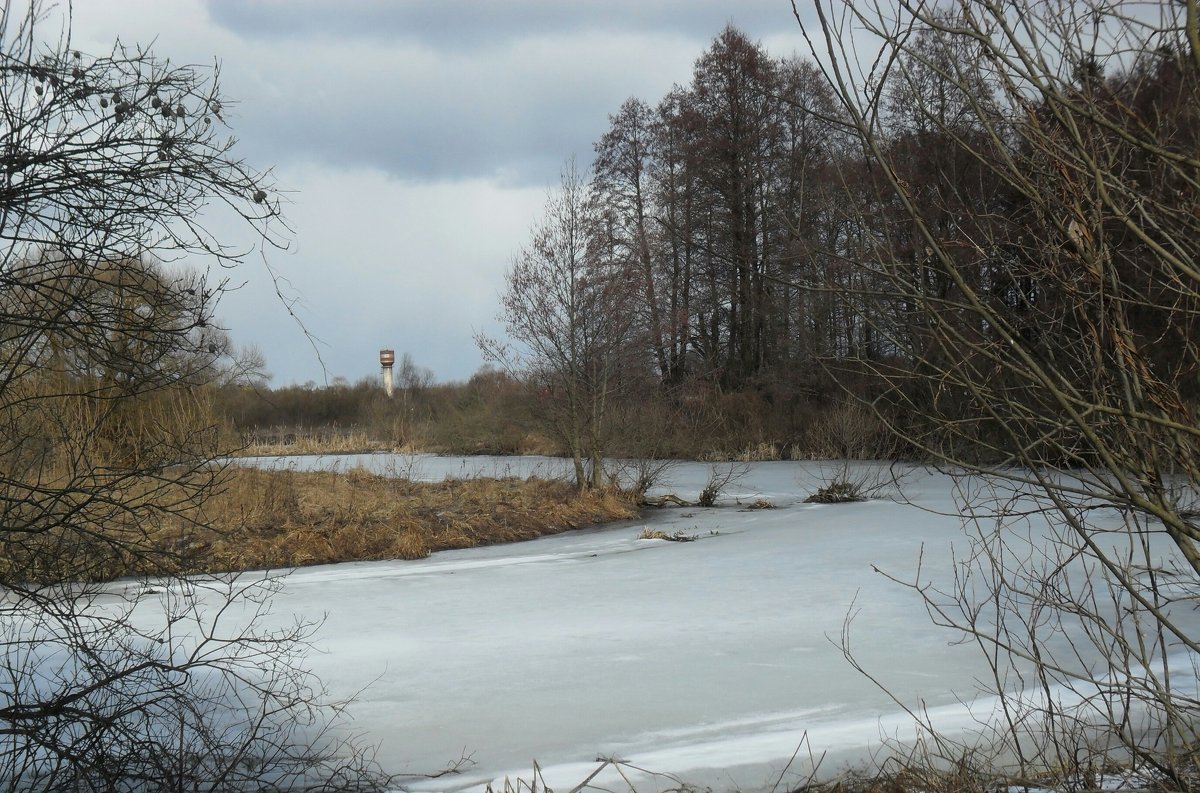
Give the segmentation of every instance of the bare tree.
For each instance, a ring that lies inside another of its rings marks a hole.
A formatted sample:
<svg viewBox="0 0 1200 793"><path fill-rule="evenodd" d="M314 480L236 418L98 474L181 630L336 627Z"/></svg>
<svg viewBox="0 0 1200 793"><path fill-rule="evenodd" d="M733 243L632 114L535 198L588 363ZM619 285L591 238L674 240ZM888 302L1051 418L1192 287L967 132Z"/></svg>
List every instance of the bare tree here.
<svg viewBox="0 0 1200 793"><path fill-rule="evenodd" d="M73 49L67 16L39 4L11 0L0 7L0 587L0 790L274 789L367 787L378 779L331 731L319 688L297 665L309 627L269 630L259 622L271 583L179 578L189 545L187 528L220 475L218 436L205 385L227 368L231 345L214 326L214 312L226 282L163 264L192 254L230 268L255 247L235 248L211 235L200 221L225 211L242 218L257 244L276 245L281 225L270 179L236 159L223 120L224 107L215 70L175 66L143 50L119 46L99 57ZM152 583L99 583L136 573L157 575Z"/></svg>
<svg viewBox="0 0 1200 793"><path fill-rule="evenodd" d="M992 661L1009 729L1000 737L1026 770L1099 768L1115 757L1151 767L1180 785L1195 766L1200 702L1178 675L1194 681L1200 644L1189 613L1200 596L1200 528L1195 520L1200 437L1195 414L1200 236L1200 41L1195 0L1146 4L1135 9L1088 2L834 3L814 1L815 24L805 29L862 147L875 209L852 219L869 233L837 252L863 273L855 292L860 318L885 343L880 354L853 362L884 385L871 403L910 449L959 474L976 541L953 586L941 593L915 580L936 619L975 637ZM861 55L868 38L879 47L873 57ZM1043 694L1021 698L1012 686Z"/></svg>
<svg viewBox="0 0 1200 793"><path fill-rule="evenodd" d="M577 483L581 488L603 486L605 476L602 462L607 439L610 405L627 369L640 364L629 355L633 319L624 302L630 282L626 269L615 259L599 231L588 184L572 162L564 169L559 188L547 201L544 218L535 226L531 242L515 258L506 275L507 286L502 298L502 317L514 346L481 337L477 340L487 356L511 369L521 371L530 379L554 429L572 455Z"/></svg>
<svg viewBox="0 0 1200 793"><path fill-rule="evenodd" d="M677 320L661 294L664 284L658 238L652 216L654 208L649 164L656 144L652 110L644 102L629 98L610 119L610 129L596 145L595 180L596 200L600 206L611 251L637 280L637 288L629 292L638 298L639 324L646 329L650 347L661 378L667 382L677 376L667 346L679 330L671 325Z"/></svg>

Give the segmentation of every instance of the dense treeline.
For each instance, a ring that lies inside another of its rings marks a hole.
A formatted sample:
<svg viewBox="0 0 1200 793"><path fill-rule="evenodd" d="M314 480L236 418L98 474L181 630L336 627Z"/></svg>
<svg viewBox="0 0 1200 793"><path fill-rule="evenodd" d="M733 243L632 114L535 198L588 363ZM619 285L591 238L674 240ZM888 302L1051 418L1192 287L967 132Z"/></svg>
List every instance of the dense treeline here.
<svg viewBox="0 0 1200 793"><path fill-rule="evenodd" d="M596 145L594 196L607 254L623 264L631 281L655 370L665 385L701 380L731 390L782 385L790 392L819 385L814 361L822 355L846 351L845 320L820 294L796 288L802 283L836 277L836 264L827 254L848 231L830 203L835 161L847 153L848 138L839 134L832 99L814 67L797 59L775 61L738 31L728 27L697 62L691 86L676 89L655 106L631 98L611 118L611 128Z"/></svg>
<svg viewBox="0 0 1200 793"><path fill-rule="evenodd" d="M218 391L217 400L237 446L287 446L350 450L385 449L412 449L447 452L512 454L523 452L559 452L555 446L539 436L521 384L504 373L483 369L464 383L434 383L428 370L422 370L415 381L400 376L393 399L385 395L378 377L365 377L352 384L339 377L323 387L310 384L269 389L264 383L230 385Z"/></svg>
<svg viewBox="0 0 1200 793"><path fill-rule="evenodd" d="M1129 390L1118 372L1149 366L1148 386L1174 402L1194 400L1196 350L1191 277L1196 232L1197 67L1178 8L1157 27L1098 11L1069 17L1046 11L1045 34L1057 61L1021 61L1020 39L1005 39L1003 20L976 20L968 6L916 21L864 87L851 88L802 58L775 59L730 26L696 62L693 79L654 105L632 98L612 115L581 201L570 168L526 250L513 263L501 312L524 355L496 356L520 365L561 397L563 436L584 460L617 431L608 404L620 402L641 377L664 404L685 407L700 393L748 394L774 413L814 416L847 393L899 434L903 455L1002 458L1035 450L1049 463L1088 462L1071 437L1072 394ZM562 244L578 227L587 231L573 259ZM802 444L810 434L793 423L790 436L761 439ZM1095 40L1090 49L1070 50L1078 40ZM632 325L605 319L633 315ZM1096 308L1117 306L1119 318ZM631 390L644 398L644 381Z"/></svg>
<svg viewBox="0 0 1200 793"><path fill-rule="evenodd" d="M869 402L908 449L957 474L970 550L958 559L951 588L928 586L922 575L909 582L937 624L952 627L985 653L1006 721L983 756L970 749L971 762L1014 757L1022 772L1048 770L1043 778L1077 778L1083 765L1149 767L1179 790L1195 785L1199 699L1178 685L1168 659L1181 648L1200 653L1194 625L1176 619L1196 606L1200 580L1198 375L1200 371L1200 55L1200 4L1193 0L1114 4L1055 0L897 4L815 0L796 18L826 66L829 85L853 141L838 170L854 233L833 248L858 281L837 287L845 304L861 304L844 336L851 351L830 366L866 371ZM1013 670L1024 665L1020 696L1012 696ZM1031 740L1031 724L1055 726ZM1064 695L1028 698L1032 689Z"/></svg>
<svg viewBox="0 0 1200 793"><path fill-rule="evenodd" d="M245 393L225 401L237 427L358 425L390 443L457 451L550 451L576 454L581 470L600 453L702 455L929 455L945 444L1000 458L1014 448L1042 444L1060 458L1073 452L1060 433L1062 404L1023 386L1004 363L1001 347L1049 363L1066 387L1083 387L1107 369L1106 349L1086 308L1109 293L1126 305L1127 347L1194 399L1194 325L1181 303L1189 300L1152 261L1181 239L1163 227L1141 231L1128 218L1152 201L1184 225L1195 216L1195 174L1177 158L1197 146L1197 67L1183 42L1160 36L1155 47L1061 65L1053 97L993 68L980 41L923 23L899 51L866 116L858 117L836 93L836 83L803 57L774 58L731 26L696 61L692 80L653 104L632 97L613 113L588 175L569 165L526 249L514 257L501 307L512 344L480 340L498 369L484 371L465 384L434 386L405 374L399 398L388 404L369 381L320 389L281 389L249 401ZM1120 285L1080 281L1096 250L1113 268ZM1122 207L1084 182L1087 169L1107 169ZM972 384L991 378L1005 408L997 412ZM1131 143L1129 131L1149 130L1158 148ZM885 442L884 424L905 438L899 447ZM1018 430L1008 416L1044 416ZM846 409L847 393L871 408ZM1070 151L1083 140L1086 156Z"/></svg>
<svg viewBox="0 0 1200 793"><path fill-rule="evenodd" d="M1047 267L1063 265L1062 247L1079 244L1071 233L1102 235L1130 272L1144 272L1146 249L1155 243L1120 228L1121 217L1073 221L1079 185L1061 178L1054 137L1067 134L1107 136L1117 143L1127 113L1137 122L1155 125L1174 150L1196 150L1196 68L1166 44L1106 79L1098 63L1077 68L1075 90L1100 113L1085 130L1033 99L1018 105L984 71L984 55L968 43L924 30L884 86L880 120L884 160L865 153L820 72L804 59L775 60L731 27L698 60L691 86L676 89L655 107L631 98L611 118L611 127L598 144L593 187L602 244L632 280L647 351L664 386L700 380L731 390L781 388L787 393L825 395L824 367L852 362L915 368L936 352L920 346L923 327L953 318L924 316L898 299L910 290L940 296L953 314L954 278L971 279L1004 308L1016 336L1052 355L1066 347L1059 340L1079 332L1064 314L1050 317L1043 304L1058 300L1060 313L1070 309L1062 295L1048 293ZM1186 185L1146 168L1133 147L1112 147L1109 165L1132 175L1155 199ZM1146 306L1132 318L1148 335L1192 338L1191 327L1173 325L1171 313ZM936 260L909 211L913 209L942 244L954 250L954 272ZM911 283L903 290L867 265L871 261L903 262ZM903 202L884 182L888 170L906 190ZM1012 163L1028 184L997 178ZM1156 358L1171 358L1179 347L1156 347ZM1177 207L1187 213L1194 184ZM963 325L963 333L990 333Z"/></svg>
<svg viewBox="0 0 1200 793"><path fill-rule="evenodd" d="M729 27L697 62L693 84L675 90L655 107L631 98L612 117L612 127L597 144L593 178L581 188L587 193L579 243L589 258L620 274L622 289L591 309L629 317L615 355L623 360L620 375L606 381L614 395L600 441L611 454L761 455L834 453L808 435L815 417L839 400L837 387L820 363L822 356L846 353L848 318L831 296L805 287L816 273L824 284L835 280L839 263L820 251L846 232L845 224L824 208L836 160L850 143L838 130L833 101L814 68L800 60L775 61L742 34ZM546 420L560 394L532 365L482 371L465 384L402 384L395 400L387 401L372 380L313 388L229 390L223 401L237 430L280 438L318 428L356 429L387 443L450 451L571 451L562 423Z"/></svg>
<svg viewBox="0 0 1200 793"><path fill-rule="evenodd" d="M483 368L465 382L432 383L412 388L398 388L393 398L387 399L377 377L366 377L352 383L337 378L324 387L313 384L268 388L264 383L227 385L215 392L215 402L227 426L227 446L251 451L386 450L396 449L469 454L566 454L570 451L548 427L544 410L548 395L531 390L530 383L497 369ZM829 432L810 433L806 428L814 423L806 405L798 402L792 409L776 409L755 393L712 394L689 401L681 409L664 400L627 401L616 407L609 447L614 455L633 456L770 458L777 456L842 454ZM865 438L850 442L849 454L868 457L883 428L859 412L848 430L861 432L862 424L875 429ZM795 438L789 443L767 440Z"/></svg>

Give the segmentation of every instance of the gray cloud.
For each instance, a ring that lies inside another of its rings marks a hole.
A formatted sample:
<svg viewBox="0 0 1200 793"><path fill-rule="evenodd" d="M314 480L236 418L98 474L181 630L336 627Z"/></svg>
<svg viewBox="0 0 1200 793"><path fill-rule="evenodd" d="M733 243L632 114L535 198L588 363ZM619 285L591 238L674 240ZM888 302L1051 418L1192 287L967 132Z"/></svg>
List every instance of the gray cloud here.
<svg viewBox="0 0 1200 793"><path fill-rule="evenodd" d="M605 131L606 117L631 95L655 102L675 83L689 80L691 64L726 23L733 22L755 37L797 32L788 0L668 0L661 2L618 0L475 2L468 0L331 3L319 0L230 2L208 1L212 21L241 38L261 64L257 81L230 86L253 109L237 124L240 136L269 157L378 168L398 178L428 181L482 177L517 185L543 185L553 178L563 160L573 155L589 160L592 143Z"/></svg>
<svg viewBox="0 0 1200 793"><path fill-rule="evenodd" d="M603 128L607 112L617 107L625 95L606 73L568 67L555 71L533 60L511 57L500 70L490 70L487 63L479 60L423 63L400 52L366 73L352 67L320 63L270 76L268 84L229 84L230 94L243 97L244 116L235 121L238 133L254 154L270 158L322 162L333 165L377 167L396 177L424 181L486 177L521 184L543 184L547 170L557 172L557 163L573 152L585 151Z"/></svg>
<svg viewBox="0 0 1200 793"><path fill-rule="evenodd" d="M334 4L323 0L247 0L243 2L207 0L212 19L233 32L252 38L279 37L304 39L315 36L354 37L413 40L435 48L474 48L499 46L534 33L541 35L571 34L584 30L609 33L650 32L705 38L713 35L730 20L753 35L766 35L793 21L789 0L505 0L363 0Z"/></svg>
<svg viewBox="0 0 1200 793"><path fill-rule="evenodd" d="M481 362L471 332L503 333L495 319L506 263L523 243L563 162L574 154L585 163L610 114L630 95L655 102L675 83L688 82L694 62L728 21L782 56L801 46L788 0L425 0L421 3L368 0L106 0L75 4L76 35L81 49L103 52L115 38L147 44L174 62L220 63L238 154L257 167L273 166L289 204L284 210L296 232L291 251L269 257L309 330L318 338L329 376L372 374L380 345L408 352L443 378L466 378ZM261 346L278 384L325 379L315 355L273 291L272 281L252 263L235 277L250 282L221 305L235 342ZM212 229L233 244L244 229L235 224Z"/></svg>

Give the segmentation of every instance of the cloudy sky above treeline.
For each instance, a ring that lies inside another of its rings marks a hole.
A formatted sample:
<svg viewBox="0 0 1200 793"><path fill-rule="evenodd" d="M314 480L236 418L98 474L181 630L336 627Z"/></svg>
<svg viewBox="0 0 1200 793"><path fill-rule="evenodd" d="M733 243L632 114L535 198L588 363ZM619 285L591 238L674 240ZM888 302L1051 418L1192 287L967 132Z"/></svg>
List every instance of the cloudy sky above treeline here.
<svg viewBox="0 0 1200 793"><path fill-rule="evenodd" d="M806 51L788 0L74 0L73 46L100 55L116 41L144 46L175 64L219 65L223 92L235 102L227 116L242 156L257 169L273 169L291 231L288 251L267 252L285 297L282 301L257 254L231 280L244 286L226 298L219 313L237 343L256 345L265 354L274 386L375 375L380 346L407 352L440 380L464 380L483 363L472 339L477 331L499 336L504 330L496 318L505 267L523 243L566 159L586 165L612 114L631 95L655 104L673 85L689 83L694 62L726 24L734 24L778 57ZM315 341L315 346L288 316L289 303Z"/></svg>

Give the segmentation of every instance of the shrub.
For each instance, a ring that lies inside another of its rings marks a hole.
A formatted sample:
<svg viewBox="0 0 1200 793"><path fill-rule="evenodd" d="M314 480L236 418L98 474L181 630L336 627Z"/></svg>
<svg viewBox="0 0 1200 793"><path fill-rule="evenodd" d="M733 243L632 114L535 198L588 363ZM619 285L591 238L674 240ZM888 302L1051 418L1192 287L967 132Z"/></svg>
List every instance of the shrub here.
<svg viewBox="0 0 1200 793"><path fill-rule="evenodd" d="M829 407L808 426L804 439L804 446L809 455L822 458L852 460L887 459L895 452L895 444L886 426L870 407L847 399Z"/></svg>
<svg viewBox="0 0 1200 793"><path fill-rule="evenodd" d="M735 484L748 474L750 467L746 464L730 464L724 467L716 466L711 467L709 480L700 493L696 505L703 507L713 507L725 488L732 484Z"/></svg>
<svg viewBox="0 0 1200 793"><path fill-rule="evenodd" d="M860 483L843 478L833 480L819 488L816 492L805 499L805 503L846 503L863 501L866 497Z"/></svg>

